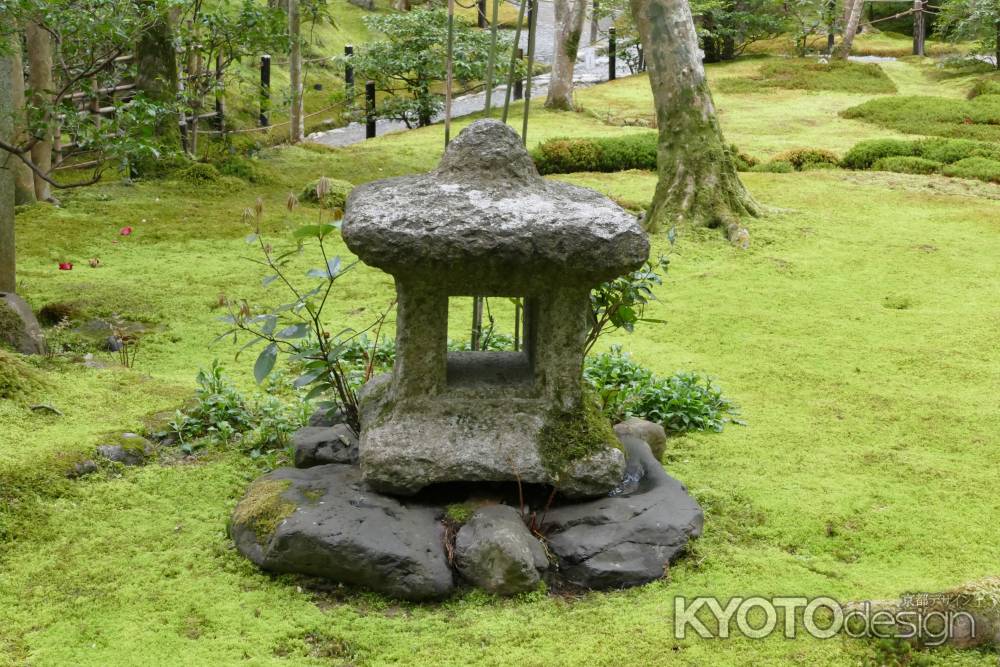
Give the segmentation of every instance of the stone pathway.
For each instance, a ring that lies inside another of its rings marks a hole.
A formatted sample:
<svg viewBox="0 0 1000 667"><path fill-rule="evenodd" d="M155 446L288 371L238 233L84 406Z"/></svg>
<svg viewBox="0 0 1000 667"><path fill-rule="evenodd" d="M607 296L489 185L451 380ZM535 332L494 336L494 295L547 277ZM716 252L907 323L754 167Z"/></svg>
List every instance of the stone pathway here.
<svg viewBox="0 0 1000 667"><path fill-rule="evenodd" d="M608 59L606 55L598 55L598 51L607 47L606 37L580 47L573 81L583 86L605 81L608 77ZM551 0L540 0L536 44L536 61L546 64L552 64L554 47L554 6ZM365 141L365 125L361 123L352 123L347 126L310 134L306 140L331 146L345 146ZM456 97L453 101L452 114L455 118L479 112L485 108L485 92L480 92ZM547 94L550 75L545 74L532 78L531 99L544 98ZM402 121L380 119L376 123L376 134L380 136L388 133L408 130ZM506 90L506 85L494 88L493 103L502 106ZM630 76L627 65L619 61L616 68L617 77ZM611 20L605 19L599 23L599 32L606 32ZM527 33L522 33L520 45L527 52ZM591 32L589 21L583 32L587 41ZM433 120L438 123L444 119L443 114L438 114Z"/></svg>

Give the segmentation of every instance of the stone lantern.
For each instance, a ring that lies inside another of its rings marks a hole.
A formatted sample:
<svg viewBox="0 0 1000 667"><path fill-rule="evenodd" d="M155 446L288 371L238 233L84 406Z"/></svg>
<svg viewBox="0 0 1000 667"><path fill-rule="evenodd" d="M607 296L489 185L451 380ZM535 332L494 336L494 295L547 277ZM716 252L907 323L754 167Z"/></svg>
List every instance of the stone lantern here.
<svg viewBox="0 0 1000 667"><path fill-rule="evenodd" d="M368 383L361 396L360 464L364 480L372 489L408 495L434 483L465 481L515 481L556 485L566 497L604 496L621 482L626 464L622 447L583 385L582 369L592 287L640 267L649 255L649 242L634 216L595 191L541 178L515 131L499 121L483 120L471 124L450 144L437 169L427 174L380 180L356 188L349 197L342 227L345 244L364 262L394 276L397 294L396 359L393 371ZM524 305L524 345L516 352L449 352L447 342L449 296L520 297Z"/></svg>

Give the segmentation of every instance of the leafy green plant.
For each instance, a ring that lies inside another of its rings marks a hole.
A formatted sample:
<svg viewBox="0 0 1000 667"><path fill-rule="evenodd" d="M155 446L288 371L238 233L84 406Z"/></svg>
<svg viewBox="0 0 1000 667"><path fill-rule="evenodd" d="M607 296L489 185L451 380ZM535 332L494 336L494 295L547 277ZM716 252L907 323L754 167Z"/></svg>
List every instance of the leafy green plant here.
<svg viewBox="0 0 1000 667"><path fill-rule="evenodd" d="M662 277L658 271L666 272L669 265L669 257L661 256L656 263L647 261L642 268L600 285L592 291L590 296L591 314L591 328L586 339L585 352L589 353L601 335L620 329L631 333L638 322L664 322L644 317L644 311L647 304L656 298L652 291L654 287L662 284ZM668 234L670 242L674 242L674 233L672 229Z"/></svg>
<svg viewBox="0 0 1000 667"><path fill-rule="evenodd" d="M186 452L191 450L191 441L208 436L213 436L228 442L236 432L249 431L253 426L253 418L251 408L242 394L224 375L223 368L218 360L214 360L210 368L200 370L196 377L195 407L184 411L178 410L169 424L170 429L176 434Z"/></svg>
<svg viewBox="0 0 1000 667"><path fill-rule="evenodd" d="M250 399L225 377L223 366L215 359L210 368L200 370L196 378L197 387L192 407L177 411L167 427L178 437L182 451L191 453L202 439L225 444L238 440L254 459L268 451L286 448L292 434L305 423L308 417L309 404L293 391L291 401L283 401L277 396L289 384L276 376L266 387L264 394Z"/></svg>
<svg viewBox="0 0 1000 667"><path fill-rule="evenodd" d="M230 303L230 313L222 319L232 327L217 339L231 338L237 344L239 333L249 334L250 340L244 344L237 354L257 344L267 343L254 363L254 375L259 384L272 372L280 354L285 353L294 364L299 374L295 382L295 387L310 387L305 400L324 398L318 405L330 411L340 410L349 425L359 431L357 387L371 377L375 370L374 362L359 372L344 355L364 332L374 330L374 342L379 341L381 327L394 302L368 327L360 332L345 326L335 334L329 329L324 309L338 280L355 265L342 266L340 257L330 255L326 245L339 228L338 221L343 212L338 209L328 210L323 203L330 188L329 179L321 178L316 187L320 208L317 224L300 226L292 232L294 245L280 253L264 238L262 201L258 200L254 208L245 210L243 218L252 230L245 240L259 249L261 258L252 260L270 271L263 281L265 287L277 282L284 287L293 300L273 307L254 309L244 300L237 307ZM289 273L290 260L305 251L306 241L313 241L323 264L306 272L307 285L297 284ZM294 208L297 200L290 196L287 207Z"/></svg>
<svg viewBox="0 0 1000 667"><path fill-rule="evenodd" d="M697 373L678 373L668 377L660 377L638 364L617 345L609 351L586 359L583 377L594 389L602 401L604 413L613 421L620 421L635 416L661 424L668 433L680 433L693 430L708 430L721 431L726 423L744 423L738 419L739 410L710 379Z"/></svg>

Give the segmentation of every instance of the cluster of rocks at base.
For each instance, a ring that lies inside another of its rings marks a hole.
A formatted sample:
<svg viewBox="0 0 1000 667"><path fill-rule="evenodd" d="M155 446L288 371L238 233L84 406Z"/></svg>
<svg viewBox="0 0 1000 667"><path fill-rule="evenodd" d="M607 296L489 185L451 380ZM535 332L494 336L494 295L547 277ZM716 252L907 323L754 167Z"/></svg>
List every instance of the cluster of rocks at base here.
<svg viewBox="0 0 1000 667"><path fill-rule="evenodd" d="M507 505L482 503L457 531L449 530L445 503L418 498L398 498L371 490L363 481L356 460L356 439L346 426L308 427L295 437L297 463L310 467L278 469L256 480L234 511L229 531L239 551L264 570L321 577L407 600L438 599L449 595L461 581L503 596L534 589L541 580L556 588L610 589L644 584L662 577L665 569L702 530L703 512L681 483L666 474L647 441L632 434L649 428L635 424L621 438L629 463L622 486L606 498L557 505L546 511L540 539L527 528L518 509Z"/></svg>

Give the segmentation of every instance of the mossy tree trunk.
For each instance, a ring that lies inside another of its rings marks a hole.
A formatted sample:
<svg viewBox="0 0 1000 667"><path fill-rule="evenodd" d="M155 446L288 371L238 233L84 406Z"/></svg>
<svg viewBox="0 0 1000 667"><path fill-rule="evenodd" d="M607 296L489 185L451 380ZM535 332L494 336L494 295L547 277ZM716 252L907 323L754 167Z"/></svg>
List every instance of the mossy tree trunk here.
<svg viewBox="0 0 1000 667"><path fill-rule="evenodd" d="M20 35L16 32L11 35L10 54L10 68L13 122L14 122L13 143L19 144L25 140L25 130L26 124L25 111L25 89L22 56L22 48ZM19 205L30 204L36 201L34 186L34 176L30 168L20 159L12 158L11 161L14 172L15 203Z"/></svg>
<svg viewBox="0 0 1000 667"><path fill-rule="evenodd" d="M21 161L12 155L4 153L0 162L0 292L15 292L16 285L14 233L14 200L15 164ZM13 144L14 130L13 69L12 57L8 55L0 57L0 138Z"/></svg>
<svg viewBox="0 0 1000 667"><path fill-rule="evenodd" d="M29 85L34 102L40 109L47 107L53 93L52 71L53 63L52 36L42 25L32 22L27 27L27 45L29 64ZM43 174L49 174L52 166L52 130L48 127L44 132L44 136L31 147L31 161ZM34 186L37 201L48 201L52 199L50 184L35 173Z"/></svg>
<svg viewBox="0 0 1000 667"><path fill-rule="evenodd" d="M174 41L174 22L169 12L161 12L154 23L143 32L136 45L135 59L137 75L135 85L150 100L171 107L176 103L178 91L178 75L177 58ZM158 123L157 136L162 146L169 150L182 150L178 115L170 112Z"/></svg>
<svg viewBox="0 0 1000 667"><path fill-rule="evenodd" d="M836 57L846 60L850 55L853 43L855 37L859 26L864 4L864 0L854 0L850 12L847 17L841 43L835 51Z"/></svg>
<svg viewBox="0 0 1000 667"><path fill-rule="evenodd" d="M587 0L554 0L555 22L555 34L554 57L550 80L550 84L545 107L553 109L569 110L573 109L573 79L579 44L582 34L587 7Z"/></svg>
<svg viewBox="0 0 1000 667"><path fill-rule="evenodd" d="M658 155L658 181L647 223L649 231L662 230L681 223L709 226L725 226L731 232L742 229L740 219L759 214L759 207L741 183L723 139L700 57L696 30L687 0L630 0L632 12L641 38L655 104L659 132Z"/></svg>

